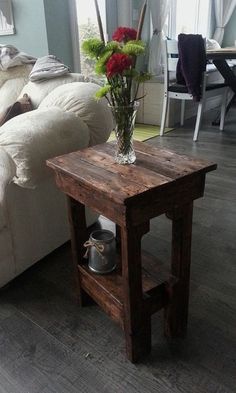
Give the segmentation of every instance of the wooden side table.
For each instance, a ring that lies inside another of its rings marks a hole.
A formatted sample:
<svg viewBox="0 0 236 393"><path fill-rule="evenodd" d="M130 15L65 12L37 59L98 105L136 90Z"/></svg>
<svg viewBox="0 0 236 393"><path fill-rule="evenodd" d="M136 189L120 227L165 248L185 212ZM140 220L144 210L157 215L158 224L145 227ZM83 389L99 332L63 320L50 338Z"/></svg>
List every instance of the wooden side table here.
<svg viewBox="0 0 236 393"><path fill-rule="evenodd" d="M193 200L202 197L204 192L206 172L216 169L216 164L176 154L170 151L156 148L140 142L134 142L137 159L134 165L119 165L114 162L114 144L111 142L68 154L48 160L47 164L55 171L56 184L68 197L69 216L74 264L77 272L76 276L79 298L82 306L84 292L90 295L103 309L108 315L120 324L125 333L127 357L134 363L151 351L151 315L164 307L165 334L172 337L185 336L187 325L191 252L191 241ZM120 234L121 243L120 268L111 274L103 275L96 275L88 269L87 262L83 257L85 251L82 244L88 239L85 215L85 205L105 216L117 224ZM150 219L164 213L172 220L172 238L171 271L170 275L163 275L153 257L143 254L141 248L141 237L148 232Z"/></svg>

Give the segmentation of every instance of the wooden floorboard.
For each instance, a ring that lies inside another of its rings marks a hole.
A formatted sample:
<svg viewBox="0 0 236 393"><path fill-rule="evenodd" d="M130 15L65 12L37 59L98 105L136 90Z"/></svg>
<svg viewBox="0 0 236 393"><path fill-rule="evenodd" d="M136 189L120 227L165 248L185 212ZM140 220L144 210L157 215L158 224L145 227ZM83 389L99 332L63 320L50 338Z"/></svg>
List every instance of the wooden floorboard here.
<svg viewBox="0 0 236 393"><path fill-rule="evenodd" d="M147 141L152 145L171 149L177 152L209 159L218 163L218 170L207 175L205 197L194 202L191 284L188 335L185 340L166 340L163 336L162 312L152 316L153 340L152 352L141 364L132 365L125 357L124 338L121 329L113 322L94 304L79 310L73 299L73 282L70 265L71 254L68 243L24 273L0 292L0 393L155 393L235 393L236 389L236 206L236 184L235 180L236 158L236 108L232 108L227 119L224 132L219 132L217 128L210 126L209 119L205 119L198 143L193 143L193 121L187 122L185 127L177 129L162 138L158 137ZM170 221L162 216L151 221L151 232L143 237L143 247L169 264L170 256ZM103 219L101 225L114 229L111 223ZM213 117L214 113L210 111L209 116Z"/></svg>

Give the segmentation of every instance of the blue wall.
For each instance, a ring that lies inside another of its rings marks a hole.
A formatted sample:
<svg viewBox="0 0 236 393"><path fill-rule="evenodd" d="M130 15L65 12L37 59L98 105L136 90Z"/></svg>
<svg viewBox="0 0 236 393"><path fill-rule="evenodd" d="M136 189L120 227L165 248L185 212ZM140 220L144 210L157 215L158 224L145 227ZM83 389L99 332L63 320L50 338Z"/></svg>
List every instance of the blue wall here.
<svg viewBox="0 0 236 393"><path fill-rule="evenodd" d="M233 46L235 45L236 35L236 9L235 9L231 17L229 22L225 28L224 38L223 41L223 45L221 46Z"/></svg>
<svg viewBox="0 0 236 393"><path fill-rule="evenodd" d="M69 0L12 0L14 21L16 34L5 36L0 36L0 44L11 44L15 46L19 49L33 56L40 57L50 54L56 55L61 61L70 66L70 67L73 72L73 58L70 28L69 5Z"/></svg>
<svg viewBox="0 0 236 393"><path fill-rule="evenodd" d="M46 27L44 9L44 0L12 0L14 21L16 34L4 36L0 36L0 44L10 44L15 46L19 49L31 55L38 57L42 56L48 53L48 49Z"/></svg>

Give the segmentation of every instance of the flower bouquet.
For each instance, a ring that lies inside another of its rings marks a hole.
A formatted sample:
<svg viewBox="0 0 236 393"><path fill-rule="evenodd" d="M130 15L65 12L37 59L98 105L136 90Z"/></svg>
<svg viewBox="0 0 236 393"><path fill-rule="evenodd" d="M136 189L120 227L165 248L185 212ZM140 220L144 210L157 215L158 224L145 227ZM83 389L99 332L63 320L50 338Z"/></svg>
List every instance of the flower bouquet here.
<svg viewBox="0 0 236 393"><path fill-rule="evenodd" d="M138 97L139 84L144 81L150 79L150 74L136 70L136 58L145 53L145 45L142 41L138 39L138 34L135 29L126 27L119 27L114 33L112 37L112 41L105 43L103 39L92 38L84 41L82 48L86 55L95 60L95 70L98 75L105 75L105 81L104 86L99 89L96 94L97 100L105 96L111 109L116 124L115 129L115 133L117 142L116 162L123 164L128 164L133 163L136 159L132 141L135 118L139 103L138 101L144 97Z"/></svg>

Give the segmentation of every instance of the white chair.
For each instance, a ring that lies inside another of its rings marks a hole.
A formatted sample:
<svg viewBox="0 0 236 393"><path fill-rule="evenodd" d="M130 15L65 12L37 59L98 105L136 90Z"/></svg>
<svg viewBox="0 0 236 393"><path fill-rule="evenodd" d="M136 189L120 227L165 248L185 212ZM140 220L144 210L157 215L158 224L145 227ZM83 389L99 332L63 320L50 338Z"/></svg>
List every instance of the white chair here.
<svg viewBox="0 0 236 393"><path fill-rule="evenodd" d="M182 127L184 124L185 100L193 100L193 96L189 94L186 86L178 84L170 80L170 72L176 74L176 71L178 59L178 42L175 40L164 40L164 55L165 59L164 74L164 95L162 116L160 134L163 137L165 126L169 100L170 99L177 99L181 100L181 106L180 123ZM201 91L202 89L201 99L198 104L197 116L195 126L193 141L197 141L198 137L201 120L206 99L213 96L222 95L220 130L224 130L224 124L228 87L223 83L217 83L207 84L207 73L203 72Z"/></svg>

